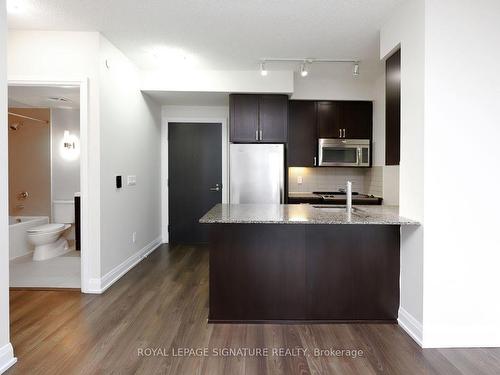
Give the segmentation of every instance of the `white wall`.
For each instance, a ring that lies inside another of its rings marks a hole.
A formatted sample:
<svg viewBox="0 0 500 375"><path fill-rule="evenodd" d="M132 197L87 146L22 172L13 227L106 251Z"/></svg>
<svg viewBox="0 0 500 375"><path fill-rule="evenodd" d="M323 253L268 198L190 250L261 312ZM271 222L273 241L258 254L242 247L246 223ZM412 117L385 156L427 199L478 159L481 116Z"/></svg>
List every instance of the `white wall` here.
<svg viewBox="0 0 500 375"><path fill-rule="evenodd" d="M424 222L424 142L423 138L424 130L424 0L409 0L401 5L385 23L380 32L380 58L385 59L401 45L401 155L399 171L399 195L400 215ZM401 236L401 266L399 322L418 342L422 343L423 305L423 247L424 225L419 227L402 227Z"/></svg>
<svg viewBox="0 0 500 375"><path fill-rule="evenodd" d="M103 37L100 37L99 64L100 99L101 150L101 271L104 279L102 287L106 287L108 278L113 277L114 268L137 255L144 248L153 243L160 244L160 151L161 107L140 92L140 82L138 72L133 64L116 48ZM125 186L118 191L115 187L115 175L121 175L126 179L126 175L136 175L138 184L134 186ZM132 232L137 233L136 242L132 242ZM106 67L107 60L109 68Z"/></svg>
<svg viewBox="0 0 500 375"><path fill-rule="evenodd" d="M51 157L52 169L52 200L73 200L75 193L80 191L80 157L73 160L67 160L61 154L60 150L64 135L64 131L67 130L72 134L80 138L80 111L73 109L51 109L51 143L52 153Z"/></svg>
<svg viewBox="0 0 500 375"><path fill-rule="evenodd" d="M251 71L156 71L141 71L141 90L148 91L181 91L204 92L261 93L293 93L293 71L271 71L268 76L263 77L258 70Z"/></svg>
<svg viewBox="0 0 500 375"><path fill-rule="evenodd" d="M498 236L500 201L487 199L488 187L497 186L500 181L498 142L500 138L500 76L490 68L500 62L500 2L496 0L452 0L430 1L426 0L425 89L425 180L424 297L424 338L426 346L500 346L500 271L500 244Z"/></svg>
<svg viewBox="0 0 500 375"><path fill-rule="evenodd" d="M376 78L382 74L383 64L377 65L368 71L363 70L363 65L360 66L361 75L354 77L352 73L352 64L335 64L327 67L318 67L316 72L314 65L311 69L310 74L306 77L302 77L296 73L294 75L294 87L291 99L316 100L374 100L375 96L375 84Z"/></svg>
<svg viewBox="0 0 500 375"><path fill-rule="evenodd" d="M98 70L99 36L98 32L66 32L44 31L21 31L17 30L8 32L8 80L27 80L52 82L88 80L88 106L86 115L88 116L88 131L86 135L89 145L88 161L89 165L88 186L88 197L82 196L82 204L88 204L88 213L89 217L88 236L90 240L86 254L88 262L85 272L90 280L100 280L100 170L99 92L99 75ZM88 284L83 279L82 290L90 292L98 292L98 286ZM82 236L86 235L82 227Z"/></svg>
<svg viewBox="0 0 500 375"><path fill-rule="evenodd" d="M0 0L0 373L2 373L9 367L15 363L15 359L13 355L13 349L10 343L9 324L9 256L8 205L8 145L7 110L7 80L6 73L7 69L6 60L7 49L6 42L7 25L6 20L6 1Z"/></svg>

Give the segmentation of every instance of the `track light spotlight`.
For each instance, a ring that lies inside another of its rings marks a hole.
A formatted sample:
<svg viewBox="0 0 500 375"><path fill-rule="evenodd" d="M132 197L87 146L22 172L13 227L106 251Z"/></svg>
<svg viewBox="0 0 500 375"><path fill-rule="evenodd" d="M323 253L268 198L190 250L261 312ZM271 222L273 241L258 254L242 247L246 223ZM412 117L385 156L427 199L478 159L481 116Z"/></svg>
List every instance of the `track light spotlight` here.
<svg viewBox="0 0 500 375"><path fill-rule="evenodd" d="M353 66L353 76L358 77L360 73L359 68L359 62L355 62Z"/></svg>
<svg viewBox="0 0 500 375"><path fill-rule="evenodd" d="M260 65L260 72L262 76L266 76L268 75L268 71L265 68L265 62L261 62Z"/></svg>
<svg viewBox="0 0 500 375"><path fill-rule="evenodd" d="M308 72L306 68L306 64L305 62L301 64L300 70L300 74L302 77L306 77L308 74Z"/></svg>

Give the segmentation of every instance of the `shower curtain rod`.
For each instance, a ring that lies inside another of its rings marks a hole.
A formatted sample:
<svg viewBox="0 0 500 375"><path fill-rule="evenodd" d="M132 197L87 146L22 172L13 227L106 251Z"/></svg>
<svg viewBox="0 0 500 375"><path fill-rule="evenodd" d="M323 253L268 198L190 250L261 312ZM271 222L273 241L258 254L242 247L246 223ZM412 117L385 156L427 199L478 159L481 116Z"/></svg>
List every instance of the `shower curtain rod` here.
<svg viewBox="0 0 500 375"><path fill-rule="evenodd" d="M48 120L44 120L27 116L19 114L12 112L8 112L8 114L14 116L22 118L39 122L47 124L49 124L49 122Z"/></svg>

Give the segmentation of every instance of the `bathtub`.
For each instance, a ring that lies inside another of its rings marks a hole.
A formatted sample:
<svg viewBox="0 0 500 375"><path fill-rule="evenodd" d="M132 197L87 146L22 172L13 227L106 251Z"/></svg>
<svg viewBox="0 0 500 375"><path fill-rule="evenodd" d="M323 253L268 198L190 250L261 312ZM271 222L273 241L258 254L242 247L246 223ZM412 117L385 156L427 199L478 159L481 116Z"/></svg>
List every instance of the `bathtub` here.
<svg viewBox="0 0 500 375"><path fill-rule="evenodd" d="M9 216L9 259L12 259L29 254L34 250L33 246L29 244L26 231L30 228L49 223L49 218L42 216Z"/></svg>

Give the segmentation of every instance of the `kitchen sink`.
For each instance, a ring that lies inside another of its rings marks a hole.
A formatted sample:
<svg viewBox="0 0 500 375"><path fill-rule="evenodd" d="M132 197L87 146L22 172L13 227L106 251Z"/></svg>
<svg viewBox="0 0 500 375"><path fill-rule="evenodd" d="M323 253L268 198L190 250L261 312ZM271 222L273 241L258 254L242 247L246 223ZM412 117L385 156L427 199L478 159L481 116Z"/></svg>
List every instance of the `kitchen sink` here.
<svg viewBox="0 0 500 375"><path fill-rule="evenodd" d="M336 205L314 205L311 207L325 210L327 210L331 212L346 212L346 206ZM352 206L352 212L357 212L360 210Z"/></svg>

